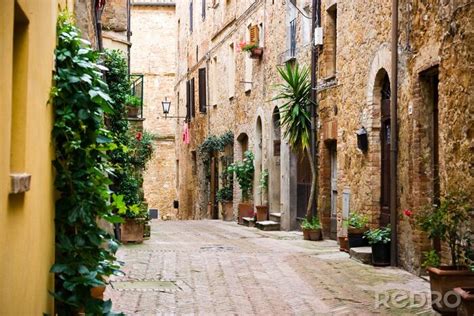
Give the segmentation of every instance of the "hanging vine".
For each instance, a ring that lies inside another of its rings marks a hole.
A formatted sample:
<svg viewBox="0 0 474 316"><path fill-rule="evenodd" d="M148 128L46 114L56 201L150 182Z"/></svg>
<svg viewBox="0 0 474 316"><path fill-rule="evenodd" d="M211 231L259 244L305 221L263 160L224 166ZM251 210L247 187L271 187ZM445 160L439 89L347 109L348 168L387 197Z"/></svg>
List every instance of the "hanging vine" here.
<svg viewBox="0 0 474 316"><path fill-rule="evenodd" d="M54 77L55 85L52 91L52 101L54 105L55 116L52 134L57 158L52 162L56 172L55 187L58 193L56 204L56 260L50 271L56 274L55 290L53 294L57 302L57 314L62 315L72 315L82 310L87 314L111 314L112 301L99 300L91 297L91 288L105 286L104 277L118 272L119 267L116 263L114 254L118 247L112 236L98 226L97 220L101 218L113 223L120 221L119 217L113 215L108 186L111 182L108 176L112 171L108 153L117 150L117 145L113 142L109 131L105 129L103 119L105 113L112 113L112 101L108 93L108 86L102 79L101 71L106 69L98 64L99 53L92 50L89 43L81 39L79 31L68 16L64 13L59 16L57 27L56 70Z"/></svg>
<svg viewBox="0 0 474 316"><path fill-rule="evenodd" d="M224 151L225 147L229 145L233 145L234 141L234 136L231 131L227 131L227 132L220 136L212 135L208 136L204 141L198 148L198 152L201 159L205 167L206 172L206 176L209 180L210 174L210 164L211 158L214 153Z"/></svg>

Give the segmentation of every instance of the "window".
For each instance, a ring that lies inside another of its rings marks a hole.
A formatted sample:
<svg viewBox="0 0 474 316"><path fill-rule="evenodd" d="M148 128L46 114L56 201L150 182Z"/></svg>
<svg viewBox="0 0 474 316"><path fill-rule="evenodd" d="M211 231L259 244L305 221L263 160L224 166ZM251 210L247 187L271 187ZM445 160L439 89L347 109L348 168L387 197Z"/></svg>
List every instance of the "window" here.
<svg viewBox="0 0 474 316"><path fill-rule="evenodd" d="M265 24L261 23L259 25L259 41L258 39L259 45L260 47L264 47L264 25Z"/></svg>
<svg viewBox="0 0 474 316"><path fill-rule="evenodd" d="M26 106L28 91L28 59L29 43L28 32L29 22L27 17L18 4L15 4L14 15L13 59L12 97L12 110L10 160L10 172L25 172L26 146L26 126L27 110Z"/></svg>
<svg viewBox="0 0 474 316"><path fill-rule="evenodd" d="M218 101L219 89L219 85L217 84L218 72L218 61L217 57L213 57L210 67L210 87L209 91L210 95L210 101L211 105L216 106Z"/></svg>
<svg viewBox="0 0 474 316"><path fill-rule="evenodd" d="M326 55L326 61L327 77L336 75L336 66L337 44L337 5L333 5L328 9L327 14L328 17L327 22L327 37L325 45Z"/></svg>
<svg viewBox="0 0 474 316"><path fill-rule="evenodd" d="M193 77L190 81L190 105L191 117L194 118L195 116L195 81Z"/></svg>
<svg viewBox="0 0 474 316"><path fill-rule="evenodd" d="M200 69L199 70L199 111L202 113L206 113L207 99L207 91L206 76L206 68L202 68Z"/></svg>
<svg viewBox="0 0 474 316"><path fill-rule="evenodd" d="M286 25L287 29L286 40L286 44L287 50L286 54L285 61L288 61L295 58L296 54L296 37L297 23L296 25L297 11L294 2L288 2L286 9L287 10L286 15Z"/></svg>
<svg viewBox="0 0 474 316"><path fill-rule="evenodd" d="M189 79L186 83L186 120L189 121L190 121L191 115L191 91L190 86L191 88L190 81Z"/></svg>
<svg viewBox="0 0 474 316"><path fill-rule="evenodd" d="M235 94L235 58L234 43L231 43L229 46L228 63L227 68L228 74L228 96L229 98L233 98Z"/></svg>
<svg viewBox="0 0 474 316"><path fill-rule="evenodd" d="M202 11L201 16L202 14L202 19L205 20L206 16L206 0L202 0Z"/></svg>
<svg viewBox="0 0 474 316"><path fill-rule="evenodd" d="M191 0L191 1L189 5L189 27L191 34L193 31L193 1Z"/></svg>
<svg viewBox="0 0 474 316"><path fill-rule="evenodd" d="M252 81L253 63L252 59L248 58L245 58L245 65L244 86L244 90L246 93L252 90ZM246 33L246 42L251 42L252 40L251 32L252 26L248 24L248 30Z"/></svg>
<svg viewBox="0 0 474 316"><path fill-rule="evenodd" d="M304 45L307 45L311 43L311 34L312 20L307 18L304 18L303 16L302 23L302 40ZM304 8L304 12L306 16L311 16L311 13L309 5Z"/></svg>

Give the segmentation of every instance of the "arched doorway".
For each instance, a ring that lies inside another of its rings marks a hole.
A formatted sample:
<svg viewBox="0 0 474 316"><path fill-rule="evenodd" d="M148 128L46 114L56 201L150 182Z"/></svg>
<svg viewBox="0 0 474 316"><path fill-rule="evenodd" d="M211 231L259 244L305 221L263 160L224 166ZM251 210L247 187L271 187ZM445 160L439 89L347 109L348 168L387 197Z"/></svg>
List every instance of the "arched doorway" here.
<svg viewBox="0 0 474 316"><path fill-rule="evenodd" d="M381 186L380 195L381 193L380 202L380 226L387 226L390 222L390 184L391 180L390 169L390 144L391 140L390 119L390 98L391 94L390 87L390 81L386 71L382 70L380 74L381 78L380 94L381 116L380 135L381 165Z"/></svg>
<svg viewBox="0 0 474 316"><path fill-rule="evenodd" d="M236 153L236 157L239 157L241 161L244 157L244 153L248 150L249 143L249 139L247 134L246 133L242 133L237 137L238 145L239 145L237 148L238 152Z"/></svg>
<svg viewBox="0 0 474 316"><path fill-rule="evenodd" d="M270 169L269 173L270 179L269 183L270 185L270 210L274 213L280 213L281 193L281 165L280 161L281 153L281 136L280 117L280 113L278 107L275 107L272 114L272 134L273 142L272 155L270 161Z"/></svg>

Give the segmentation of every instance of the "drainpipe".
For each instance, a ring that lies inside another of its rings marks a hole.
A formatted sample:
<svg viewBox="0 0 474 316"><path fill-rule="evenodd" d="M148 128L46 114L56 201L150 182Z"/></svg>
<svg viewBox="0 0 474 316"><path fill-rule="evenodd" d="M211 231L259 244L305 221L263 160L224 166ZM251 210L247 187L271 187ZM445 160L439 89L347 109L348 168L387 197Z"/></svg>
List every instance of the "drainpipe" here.
<svg viewBox="0 0 474 316"><path fill-rule="evenodd" d="M391 236L391 266L398 266L398 256L397 215L397 173L398 125L397 109L398 91L398 80L397 76L398 72L398 0L392 0L392 18L391 41L391 106L390 113L391 117L390 124L391 133L390 152L390 214Z"/></svg>
<svg viewBox="0 0 474 316"><path fill-rule="evenodd" d="M131 55L130 57L131 49L131 5L130 0L127 0L127 49L128 69L128 75L130 76L130 63Z"/></svg>
<svg viewBox="0 0 474 316"><path fill-rule="evenodd" d="M317 100L317 77L318 55L318 49L314 43L315 31L316 27L320 26L321 15L321 11L320 9L321 5L320 0L312 0L312 20L311 61L311 100L313 104L310 109L311 121L311 136L310 140L311 142L310 146L312 155L314 159L314 163L316 171L316 179L312 179L316 182L315 198L314 196L312 211L313 216L317 216L318 188L318 177L319 171L318 166L319 160L316 146L317 134L316 124L317 122L318 105Z"/></svg>

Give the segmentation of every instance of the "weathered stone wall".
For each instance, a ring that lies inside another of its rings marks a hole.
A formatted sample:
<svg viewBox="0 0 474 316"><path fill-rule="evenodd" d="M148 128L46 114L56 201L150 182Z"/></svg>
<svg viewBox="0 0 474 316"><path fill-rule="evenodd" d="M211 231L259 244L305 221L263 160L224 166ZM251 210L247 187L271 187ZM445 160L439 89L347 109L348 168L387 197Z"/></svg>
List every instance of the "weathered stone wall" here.
<svg viewBox="0 0 474 316"><path fill-rule="evenodd" d="M175 14L175 9L173 5L163 6L141 5L132 4L131 21L132 35L131 60L131 74L144 74L144 101L143 115L145 119L143 123L144 130L154 135L154 153L144 174L144 186L145 196L150 208L157 208L160 212L160 216L175 218L176 212L173 208L173 202L176 198L176 171L175 138L176 119L165 119L161 102L166 98L172 102L172 109L177 106L174 96L173 87L175 80L176 35Z"/></svg>
<svg viewBox="0 0 474 316"><path fill-rule="evenodd" d="M397 210L400 216L399 237L399 260L401 265L412 272L419 272L423 252L429 248L429 243L425 235L416 228L413 219L409 220L401 214L404 209L418 210L431 201L432 187L430 136L431 123L429 119L430 111L425 104L420 73L434 66L439 66L439 141L440 181L442 193L456 188L467 190L472 197L473 180L472 163L472 111L473 105L471 73L473 68L472 55L467 52L473 48L472 32L467 31L472 26L473 6L467 1L423 4L419 2L401 1L400 14L398 111L399 115L398 193ZM330 39L326 38L321 52L319 65L320 135L320 187L319 204L327 226L330 207L330 171L328 142L337 141L338 185L338 200L339 234L344 233L341 229L342 201L340 195L344 189L350 189L351 195L350 211L366 213L373 227L379 226L381 185L380 138L380 103L381 75L386 71L391 81L390 30L391 3L356 1L337 3L337 51L335 80L327 77L331 51ZM357 148L356 130L363 126L369 131L369 150L365 154ZM322 19L324 28L329 28L327 9L336 1L323 1ZM332 125L335 121L337 126L334 134Z"/></svg>

